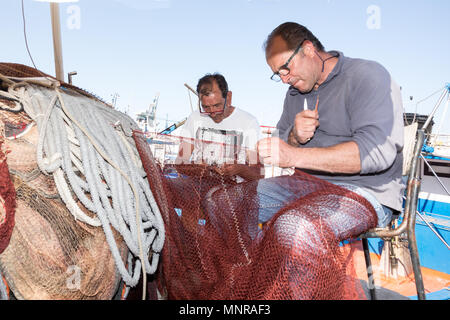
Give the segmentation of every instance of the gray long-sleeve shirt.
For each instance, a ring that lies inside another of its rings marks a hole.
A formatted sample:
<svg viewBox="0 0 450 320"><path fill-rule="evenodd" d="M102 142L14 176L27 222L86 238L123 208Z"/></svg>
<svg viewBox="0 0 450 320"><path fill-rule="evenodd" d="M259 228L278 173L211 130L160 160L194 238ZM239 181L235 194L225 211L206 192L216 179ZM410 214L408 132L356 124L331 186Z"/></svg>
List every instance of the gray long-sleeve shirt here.
<svg viewBox="0 0 450 320"><path fill-rule="evenodd" d="M300 148L327 147L350 141L356 142L360 150L361 171L358 175L340 175L318 172L306 171L320 178L333 182L347 182L361 187L372 193L378 200L382 204L396 210L400 210L402 206L402 197L404 186L402 181L403 117L403 109L400 88L395 83L385 68L376 62L345 57L343 53L334 51L333 54L339 54L338 62L326 80L318 89L302 95L295 87L290 87L286 95L283 112L277 126L281 138L286 141L293 127L293 123L296 114L302 111L304 106L304 99L307 99L309 109L314 109L317 97L319 94L319 120L320 124L311 140Z"/></svg>

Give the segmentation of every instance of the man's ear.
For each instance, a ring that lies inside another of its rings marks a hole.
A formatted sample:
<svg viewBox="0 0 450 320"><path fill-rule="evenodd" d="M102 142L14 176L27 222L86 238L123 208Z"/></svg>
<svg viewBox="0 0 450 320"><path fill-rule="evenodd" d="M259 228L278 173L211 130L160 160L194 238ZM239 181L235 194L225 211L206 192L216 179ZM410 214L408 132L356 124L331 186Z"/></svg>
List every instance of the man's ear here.
<svg viewBox="0 0 450 320"><path fill-rule="evenodd" d="M308 56L308 57L312 57L315 56L315 48L311 41L306 41L304 45L303 50L304 54Z"/></svg>
<svg viewBox="0 0 450 320"><path fill-rule="evenodd" d="M232 91L228 91L227 94L227 106L231 106L232 102Z"/></svg>

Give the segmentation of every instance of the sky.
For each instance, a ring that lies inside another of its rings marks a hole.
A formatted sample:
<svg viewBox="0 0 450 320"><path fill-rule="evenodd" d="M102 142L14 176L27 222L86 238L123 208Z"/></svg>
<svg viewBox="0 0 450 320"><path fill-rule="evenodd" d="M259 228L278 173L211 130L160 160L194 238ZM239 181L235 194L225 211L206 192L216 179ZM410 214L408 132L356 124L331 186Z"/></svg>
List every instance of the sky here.
<svg viewBox="0 0 450 320"><path fill-rule="evenodd" d="M272 73L265 60L263 44L268 34L281 23L289 21L297 22L309 28L328 50L339 50L349 57L374 60L382 64L401 87L405 111L428 115L436 103L446 84L450 82L450 41L448 35L450 28L450 1L445 0L239 0L81 0L77 2L60 4L64 73L76 71L77 75L73 77L73 84L89 91L110 103L116 95L116 108L133 116L137 113L146 110L158 92L159 96L156 117L162 128L186 117L191 113L190 96L194 109L197 105L194 95L188 93L185 83L195 88L198 79L207 73L221 72L225 77L233 94L232 104L255 115L261 125L275 126L281 114L287 85L269 80ZM31 55L38 69L50 74L55 75L49 3L32 0L23 0L25 12L26 34ZM0 62L13 62L33 66L25 45L21 0L1 0L2 39L0 46ZM444 119L437 120L432 131L450 134L450 110ZM445 107L444 102L435 118L443 118Z"/></svg>

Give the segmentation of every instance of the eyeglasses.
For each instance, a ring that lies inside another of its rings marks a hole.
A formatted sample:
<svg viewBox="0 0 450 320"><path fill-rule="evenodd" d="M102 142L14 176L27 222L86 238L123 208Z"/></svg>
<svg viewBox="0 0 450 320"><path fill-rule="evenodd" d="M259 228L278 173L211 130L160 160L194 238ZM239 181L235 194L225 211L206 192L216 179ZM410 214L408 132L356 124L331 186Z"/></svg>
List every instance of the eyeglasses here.
<svg viewBox="0 0 450 320"><path fill-rule="evenodd" d="M198 104L199 112L202 114L206 114L208 115L214 113L218 114L222 114L225 110L227 101L227 96L226 94L224 105L222 109L218 109L221 107L212 106L208 106L204 107L201 103L201 99L200 96L198 100ZM212 111L205 111L211 109L216 109L218 110Z"/></svg>
<svg viewBox="0 0 450 320"><path fill-rule="evenodd" d="M290 71L290 69L288 66L291 61L297 53L299 53L305 40L299 44L299 45L290 57L285 64L280 67L278 71L273 74L270 79L277 82L281 81L281 76L285 76L289 75Z"/></svg>

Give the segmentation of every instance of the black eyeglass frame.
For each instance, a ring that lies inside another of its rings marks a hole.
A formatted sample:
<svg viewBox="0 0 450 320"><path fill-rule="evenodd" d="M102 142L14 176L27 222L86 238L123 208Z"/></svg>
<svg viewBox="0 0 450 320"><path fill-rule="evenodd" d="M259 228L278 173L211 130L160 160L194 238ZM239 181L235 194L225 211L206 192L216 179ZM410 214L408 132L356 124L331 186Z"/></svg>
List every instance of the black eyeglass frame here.
<svg viewBox="0 0 450 320"><path fill-rule="evenodd" d="M281 80L281 76L280 72L281 70L285 70L288 72L282 76L284 76L289 75L290 71L290 69L288 66L291 61L297 53L299 53L302 48L302 46L306 39L299 44L299 45L290 57L285 64L281 66L277 72L273 72L275 73L269 78L272 80L276 82L282 81Z"/></svg>
<svg viewBox="0 0 450 320"><path fill-rule="evenodd" d="M208 115L213 113L217 113L220 114L224 113L226 108L227 98L228 90L225 96L225 100L223 109L216 111L206 112L208 111L203 111L203 108L201 104L201 99L199 95L198 102L198 106L200 114L204 114Z"/></svg>

